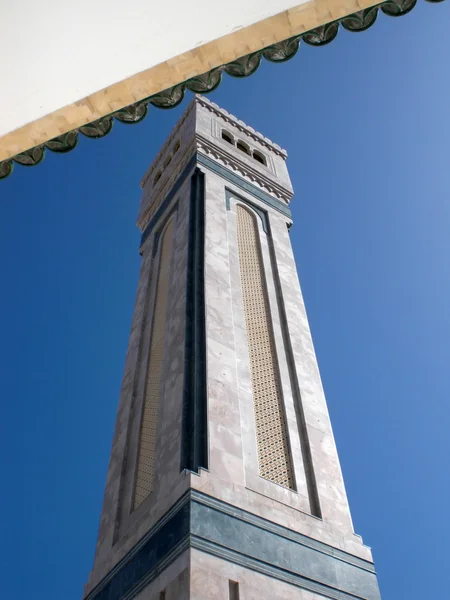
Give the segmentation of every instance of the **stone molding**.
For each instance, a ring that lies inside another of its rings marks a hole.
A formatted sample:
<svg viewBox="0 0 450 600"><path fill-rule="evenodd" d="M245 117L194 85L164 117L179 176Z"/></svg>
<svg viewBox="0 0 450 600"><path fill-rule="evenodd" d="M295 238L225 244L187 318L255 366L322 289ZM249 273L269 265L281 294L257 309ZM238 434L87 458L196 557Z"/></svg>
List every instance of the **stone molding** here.
<svg viewBox="0 0 450 600"><path fill-rule="evenodd" d="M240 204L243 204L249 207L260 219L263 231L269 236L271 235L270 228L267 211L263 210L256 204L243 197L229 189L225 188L226 207L227 211L231 209L231 198L236 198Z"/></svg>
<svg viewBox="0 0 450 600"><path fill-rule="evenodd" d="M240 160L234 155L230 153L206 139L197 133L197 148L206 155L212 157L227 167L235 171L241 176L265 190L276 198L283 201L288 204L293 195L292 191L286 189L247 164Z"/></svg>
<svg viewBox="0 0 450 600"><path fill-rule="evenodd" d="M141 248L175 195L180 189L182 184L194 167L198 164L218 174L223 177L228 181L254 196L267 205L281 213L291 222L291 213L289 208L286 203L273 197L268 193L254 185L239 175L207 156L200 153L196 153L192 155L187 163L183 162L179 167L174 175L170 180L170 192L159 203L146 224L142 224L143 230L141 241Z"/></svg>
<svg viewBox="0 0 450 600"><path fill-rule="evenodd" d="M320 595L335 600L381 600L373 564L346 552L323 543L205 494L191 489L156 523L142 539L87 596L84 600L130 600L156 577L186 549L193 548Z"/></svg>
<svg viewBox="0 0 450 600"><path fill-rule="evenodd" d="M264 203L282 214L290 221L292 220L290 209L286 202L279 199L248 181L241 175L234 172L230 169L222 165L215 160L204 154L198 153L196 158L198 163L203 166L224 178L224 179L242 189L260 200Z"/></svg>
<svg viewBox="0 0 450 600"><path fill-rule="evenodd" d="M183 157L175 170L167 179L152 199L151 203L138 218L138 224L141 229L145 229L152 217L157 211L167 193L172 189L181 173L183 172L185 167L192 159L192 155L196 155L197 151L199 151L230 170L234 171L238 176L246 180L272 196L287 205L292 197L293 193L289 190L287 190L257 170L252 168L225 150L211 142L197 133L195 140L184 153ZM143 178L142 185L146 194L145 186L153 169L150 169ZM179 129L178 126L171 136L170 142L172 143Z"/></svg>

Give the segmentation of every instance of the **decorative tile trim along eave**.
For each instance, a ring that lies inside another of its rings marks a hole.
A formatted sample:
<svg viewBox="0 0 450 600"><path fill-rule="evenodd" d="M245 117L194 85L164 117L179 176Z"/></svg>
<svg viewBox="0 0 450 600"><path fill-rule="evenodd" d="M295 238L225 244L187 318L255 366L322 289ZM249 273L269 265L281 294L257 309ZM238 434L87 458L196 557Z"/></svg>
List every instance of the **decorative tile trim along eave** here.
<svg viewBox="0 0 450 600"><path fill-rule="evenodd" d="M165 109L175 107L183 100L186 89L196 93L206 94L217 88L221 81L223 72L235 77L247 77L256 71L260 64L262 57L272 62L283 62L293 57L297 51L301 40L309 45L322 46L329 43L336 37L340 25L349 31L359 32L368 29L376 20L379 9L385 14L395 17L405 15L413 9L418 0L390 0L357 12L304 33L240 58L232 62L213 69L205 74L194 77L180 84L114 112L98 120L73 130L21 153L10 159L0 162L0 179L8 177L12 172L15 163L25 166L33 166L39 164L44 158L46 149L58 153L67 153L76 147L80 133L89 138L102 138L111 131L115 119L126 124L133 124L142 121L148 113L148 104ZM437 3L444 0L427 0L428 2Z"/></svg>
<svg viewBox="0 0 450 600"><path fill-rule="evenodd" d="M196 549L263 574L286 582L299 588L311 591L333 600L380 600L374 567L372 563L294 531L195 490L189 490L180 499L144 537L87 596L85 600L131 600L185 550Z"/></svg>

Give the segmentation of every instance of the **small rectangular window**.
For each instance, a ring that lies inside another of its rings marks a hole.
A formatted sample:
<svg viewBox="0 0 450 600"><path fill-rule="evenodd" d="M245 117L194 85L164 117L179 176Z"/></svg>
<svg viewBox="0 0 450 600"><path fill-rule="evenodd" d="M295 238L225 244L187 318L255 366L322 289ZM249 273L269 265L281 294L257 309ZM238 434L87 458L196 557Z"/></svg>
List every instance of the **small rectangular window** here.
<svg viewBox="0 0 450 600"><path fill-rule="evenodd" d="M232 136L227 132L223 130L222 131L222 139L223 139L229 143L234 145L234 142Z"/></svg>
<svg viewBox="0 0 450 600"><path fill-rule="evenodd" d="M265 157L259 152L257 151L253 151L253 158L257 161L264 165L266 165Z"/></svg>
<svg viewBox="0 0 450 600"><path fill-rule="evenodd" d="M238 141L236 147L241 151L249 155L250 155L250 150L248 146L244 143L240 141Z"/></svg>
<svg viewBox="0 0 450 600"><path fill-rule="evenodd" d="M166 600L166 591L164 590L160 592L159 600Z"/></svg>
<svg viewBox="0 0 450 600"><path fill-rule="evenodd" d="M239 583L231 580L229 580L229 600L239 600Z"/></svg>

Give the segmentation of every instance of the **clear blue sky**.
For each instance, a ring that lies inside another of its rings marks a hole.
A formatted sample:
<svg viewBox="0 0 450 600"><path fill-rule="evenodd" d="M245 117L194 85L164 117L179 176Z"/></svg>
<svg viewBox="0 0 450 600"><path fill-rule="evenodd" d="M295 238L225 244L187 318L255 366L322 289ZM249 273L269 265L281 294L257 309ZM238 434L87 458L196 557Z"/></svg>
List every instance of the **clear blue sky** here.
<svg viewBox="0 0 450 600"><path fill-rule="evenodd" d="M245 80L226 79L210 98L287 149L294 188L292 240L357 532L373 550L384 600L424 600L447 597L450 486L449 482L450 352L450 83L448 70L450 3L432 5L421 1L409 15L396 19L380 14L377 23L365 33L340 32L335 42L321 49L302 46L294 60L282 65L264 63L258 72ZM116 123L112 134L101 140L82 139L76 151L63 156L49 154L40 166L29 169L17 167L12 177L0 183L1 328L0 387L3 414L1 419L3 552L2 597L9 600L79 600L92 560L139 267L138 232L134 225L140 196L139 180L185 106L170 111L152 109L145 123L131 127Z"/></svg>

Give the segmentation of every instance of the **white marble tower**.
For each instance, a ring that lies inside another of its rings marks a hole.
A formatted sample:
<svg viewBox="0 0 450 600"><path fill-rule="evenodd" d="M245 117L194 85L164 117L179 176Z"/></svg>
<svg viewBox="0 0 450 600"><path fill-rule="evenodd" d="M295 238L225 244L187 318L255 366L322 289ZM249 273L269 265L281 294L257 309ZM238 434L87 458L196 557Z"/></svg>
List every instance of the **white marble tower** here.
<svg viewBox="0 0 450 600"><path fill-rule="evenodd" d="M142 263L94 563L84 594L85 600L260 600L293 599L380 600L370 551L354 531L289 237L291 187L284 150L210 101L196 95L142 180L143 195L138 220L142 233Z"/></svg>

